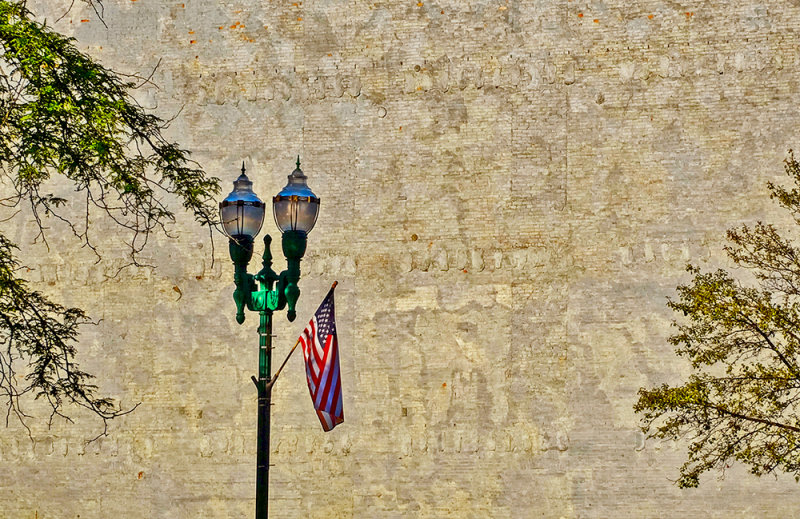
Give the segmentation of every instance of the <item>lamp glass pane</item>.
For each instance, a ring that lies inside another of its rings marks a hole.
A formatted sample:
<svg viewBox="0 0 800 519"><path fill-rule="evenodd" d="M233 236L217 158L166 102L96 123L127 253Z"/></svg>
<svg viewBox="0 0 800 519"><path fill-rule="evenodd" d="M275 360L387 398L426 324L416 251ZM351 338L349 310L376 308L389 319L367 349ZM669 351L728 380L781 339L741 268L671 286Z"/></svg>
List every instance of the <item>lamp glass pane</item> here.
<svg viewBox="0 0 800 519"><path fill-rule="evenodd" d="M242 206L240 235L241 234L254 237L259 233L263 223L265 213L265 209L263 205L258 206L248 205Z"/></svg>
<svg viewBox="0 0 800 519"><path fill-rule="evenodd" d="M313 229L316 221L319 208L319 203L313 203L309 201L301 200L295 202L296 219L295 230L309 232Z"/></svg>
<svg viewBox="0 0 800 519"><path fill-rule="evenodd" d="M235 205L228 205L221 208L220 213L222 222L225 232L229 236L234 236L241 235L240 219L238 213L238 207Z"/></svg>
<svg viewBox="0 0 800 519"><path fill-rule="evenodd" d="M279 200L273 202L273 211L276 224L282 233L293 229L294 217L292 209L292 202L289 200Z"/></svg>

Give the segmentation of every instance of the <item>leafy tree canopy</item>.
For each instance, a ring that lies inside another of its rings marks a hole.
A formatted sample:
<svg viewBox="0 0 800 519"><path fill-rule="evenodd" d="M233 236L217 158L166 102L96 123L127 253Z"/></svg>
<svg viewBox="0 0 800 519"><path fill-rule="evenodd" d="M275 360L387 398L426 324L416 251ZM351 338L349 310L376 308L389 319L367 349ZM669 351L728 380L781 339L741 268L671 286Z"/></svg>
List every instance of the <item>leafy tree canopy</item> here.
<svg viewBox="0 0 800 519"><path fill-rule="evenodd" d="M212 227L216 224L215 196L219 191L218 179L207 176L183 148L164 137L165 121L145 111L131 95L138 79L112 71L77 49L75 41L38 22L22 2L0 0L0 172L4 193L0 201L5 207L26 206L38 224L39 238L46 243L44 218L52 218L64 222L82 244L97 252L90 236L90 215L98 211L128 231L129 260L137 265L137 256L153 232L165 232L175 216L167 201L176 197L201 225ZM0 390L8 409L6 421L12 413L25 423L20 399L28 393L47 401L52 409L51 417L62 416L66 403L88 408L105 421L126 412L109 399L97 395L92 375L83 372L75 362L75 345L80 325L89 321L85 313L78 308L64 308L31 289L20 275L20 264L15 254L16 245L0 232ZM67 200L47 192L47 184L55 175L69 180L85 207L85 215L77 219L61 212ZM87 1L95 9L103 4Z"/></svg>
<svg viewBox="0 0 800 519"><path fill-rule="evenodd" d="M697 487L702 473L712 470L722 471L734 461L748 465L752 474L761 475L778 471L790 473L800 481L800 420L797 413L800 399L800 250L773 226L759 222L753 226L744 226L728 231L729 244L725 250L734 263L753 274L754 282L749 284L735 279L728 271L704 272L693 266L687 267L693 278L690 283L677 287L678 299L669 301L668 306L686 318L676 325L678 331L669 340L679 355L689 360L693 371L687 382L679 386L664 385L650 389L642 388L634 408L642 416L642 429L650 437L673 440L683 439L689 441L688 458L681 468L677 484L681 487ZM771 196L800 223L800 191L768 183ZM784 169L796 187L800 185L800 166L790 151Z"/></svg>

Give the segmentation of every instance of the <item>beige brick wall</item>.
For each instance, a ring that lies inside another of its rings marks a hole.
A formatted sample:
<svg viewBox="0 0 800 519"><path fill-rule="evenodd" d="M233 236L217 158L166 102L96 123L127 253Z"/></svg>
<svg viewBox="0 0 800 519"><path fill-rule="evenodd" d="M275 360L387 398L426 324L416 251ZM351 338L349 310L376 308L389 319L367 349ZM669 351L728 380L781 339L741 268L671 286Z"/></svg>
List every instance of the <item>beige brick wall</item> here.
<svg viewBox="0 0 800 519"><path fill-rule="evenodd" d="M229 188L243 158L260 196L277 193L300 153L311 187L322 197L322 211L304 263L297 323L276 319L276 358L281 360L335 278L339 281L337 300L346 423L323 434L309 402L300 357L293 358L274 392L271 517L422 518L790 517L800 505L797 483L786 477L758 479L733 466L723 481L708 475L699 490L680 491L671 484L683 459L683 445L644 441L631 408L638 387L676 380L687 371L666 343L671 317L663 302L685 278L684 263L720 264L723 230L740 222L779 217L768 200L764 182L781 178L785 151L798 143L800 12L796 2L537 1L383 2L105 0L107 29L85 6L77 5L56 25L102 62L119 70L146 75L159 62L153 81L139 89L140 102L165 118L178 114L169 134L195 152L194 157ZM120 246L107 222L95 221L105 261L95 266L90 255L53 222L50 251L30 243L32 225L21 216L3 228L23 246L34 284L66 303L80 305L101 321L82 335L81 361L98 375L102 389L128 405L141 402L135 413L113 423L108 437L84 447L99 425L79 412L77 424L45 427L44 410L34 407L33 443L14 422L0 434L0 518L229 518L253 515L256 394L248 377L257 370L256 318L235 325L232 273L224 241L217 239L213 266L210 241L186 217L176 224L177 240L155 239L146 253L154 268L117 272ZM70 2L35 2L38 13L54 21Z"/></svg>

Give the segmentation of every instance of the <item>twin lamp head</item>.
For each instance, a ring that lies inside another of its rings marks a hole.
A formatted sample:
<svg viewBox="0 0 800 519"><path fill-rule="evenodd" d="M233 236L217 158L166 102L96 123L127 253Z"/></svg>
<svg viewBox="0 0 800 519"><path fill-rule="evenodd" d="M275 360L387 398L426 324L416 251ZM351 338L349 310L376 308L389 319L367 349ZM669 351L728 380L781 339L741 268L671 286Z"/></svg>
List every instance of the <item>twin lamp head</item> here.
<svg viewBox="0 0 800 519"><path fill-rule="evenodd" d="M282 233L290 232L305 235L313 229L319 213L320 200L307 185L307 178L300 168L300 160L298 156L296 169L288 177L288 183L273 199L273 213L276 224ZM232 240L252 242L261 229L265 215L265 204L252 190L252 183L246 175L243 163L241 175L234 181L234 189L220 204L220 216L224 231Z"/></svg>

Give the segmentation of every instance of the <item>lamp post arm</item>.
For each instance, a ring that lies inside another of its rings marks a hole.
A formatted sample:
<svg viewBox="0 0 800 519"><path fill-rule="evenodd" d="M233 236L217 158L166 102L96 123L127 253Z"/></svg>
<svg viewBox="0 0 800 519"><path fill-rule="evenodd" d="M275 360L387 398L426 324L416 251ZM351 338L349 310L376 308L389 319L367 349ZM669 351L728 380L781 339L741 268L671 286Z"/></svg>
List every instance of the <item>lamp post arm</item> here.
<svg viewBox="0 0 800 519"><path fill-rule="evenodd" d="M237 310L236 315L236 319L239 324L243 323L245 319L244 308L246 307L253 311L251 295L255 290L256 284L252 275L247 273L246 269L246 265L242 266L236 265L235 270L234 279L236 287L233 296Z"/></svg>
<svg viewBox="0 0 800 519"><path fill-rule="evenodd" d="M281 273L281 277L280 284L284 286L282 291L286 299L288 308L287 317L289 321L293 321L296 317L295 306L300 294L298 284L300 276L300 262L306 250L307 242L307 236L305 232L295 231L284 231L282 238L282 247L284 254L287 259L287 269Z"/></svg>
<svg viewBox="0 0 800 519"><path fill-rule="evenodd" d="M255 281L252 275L247 273L247 266L252 256L253 246L252 238L242 237L229 240L229 252L235 268L234 275L235 288L233 296L237 308L236 319L240 325L245 321L244 307L251 308L250 295L255 290Z"/></svg>
<svg viewBox="0 0 800 519"><path fill-rule="evenodd" d="M294 266L291 261L288 269L281 273L281 294L286 302L288 307L287 312L287 317L290 322L294 321L296 317L296 303L299 298L300 292L298 285L300 271L299 266L299 259Z"/></svg>

